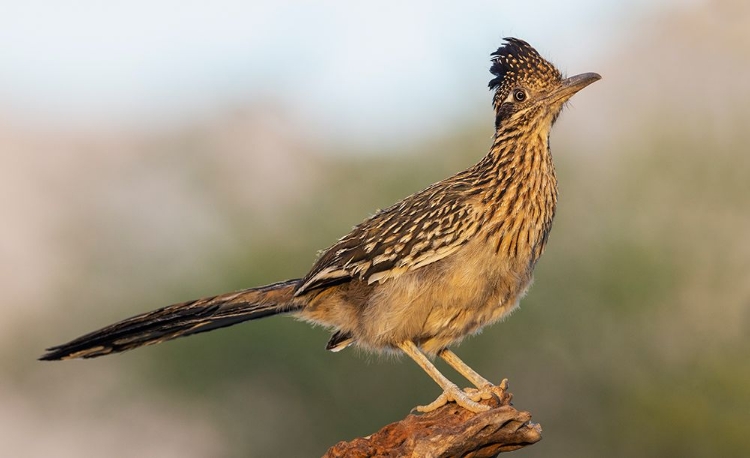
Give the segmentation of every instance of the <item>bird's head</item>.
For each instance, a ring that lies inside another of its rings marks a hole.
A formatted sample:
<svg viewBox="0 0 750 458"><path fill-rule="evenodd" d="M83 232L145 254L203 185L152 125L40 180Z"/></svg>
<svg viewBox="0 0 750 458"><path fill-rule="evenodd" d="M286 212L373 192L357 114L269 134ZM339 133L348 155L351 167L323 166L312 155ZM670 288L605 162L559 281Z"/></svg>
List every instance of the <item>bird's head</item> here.
<svg viewBox="0 0 750 458"><path fill-rule="evenodd" d="M493 102L496 114L496 129L510 121L548 121L550 126L555 121L565 102L577 92L602 77L595 73L587 73L564 79L560 71L539 55L537 51L526 42L516 38L505 38L505 43L492 54L492 65L489 71L496 77L489 82L490 89L495 91Z"/></svg>

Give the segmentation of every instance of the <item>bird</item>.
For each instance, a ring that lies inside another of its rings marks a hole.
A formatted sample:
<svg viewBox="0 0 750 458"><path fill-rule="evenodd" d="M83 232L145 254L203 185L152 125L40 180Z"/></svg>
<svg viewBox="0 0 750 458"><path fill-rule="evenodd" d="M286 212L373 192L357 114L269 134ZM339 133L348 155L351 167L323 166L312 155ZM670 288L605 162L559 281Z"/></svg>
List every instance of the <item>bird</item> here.
<svg viewBox="0 0 750 458"><path fill-rule="evenodd" d="M480 401L493 395L497 387L462 361L450 348L514 311L532 283L534 267L545 249L556 210L558 187L549 141L550 131L567 101L580 90L602 77L595 72L566 77L524 40L509 37L490 56L492 102L495 130L488 153L472 166L373 214L321 253L304 277L175 304L134 316L46 350L39 360L94 358L275 315L286 315L327 328L333 333L325 349L336 352L352 346L379 353L403 353L415 361L443 390L433 402L415 409L426 413L452 402L474 413L490 408ZM476 387L461 389L441 373L432 362L439 357Z"/></svg>

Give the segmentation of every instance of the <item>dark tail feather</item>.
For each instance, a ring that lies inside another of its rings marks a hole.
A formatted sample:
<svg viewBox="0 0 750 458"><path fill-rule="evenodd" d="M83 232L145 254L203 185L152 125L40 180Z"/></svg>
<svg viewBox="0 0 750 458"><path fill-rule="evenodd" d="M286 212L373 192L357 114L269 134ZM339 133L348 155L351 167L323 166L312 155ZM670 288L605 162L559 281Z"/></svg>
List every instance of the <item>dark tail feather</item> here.
<svg viewBox="0 0 750 458"><path fill-rule="evenodd" d="M132 317L85 335L65 344L48 348L40 360L57 360L79 358L91 358L124 351L169 340L236 324L245 321L296 310L300 307L291 303L294 290L300 280L290 280L261 287L249 289L172 305Z"/></svg>

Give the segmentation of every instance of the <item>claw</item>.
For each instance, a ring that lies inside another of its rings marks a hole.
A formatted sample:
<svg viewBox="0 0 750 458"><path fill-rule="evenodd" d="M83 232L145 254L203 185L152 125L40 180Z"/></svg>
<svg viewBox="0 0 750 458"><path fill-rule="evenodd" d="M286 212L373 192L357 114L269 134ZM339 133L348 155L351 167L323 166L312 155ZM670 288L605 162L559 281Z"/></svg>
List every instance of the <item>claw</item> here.
<svg viewBox="0 0 750 458"><path fill-rule="evenodd" d="M486 400L494 398L499 402L502 400L508 387L508 379L504 379L499 385L486 384L479 388L464 388L464 392L474 401Z"/></svg>
<svg viewBox="0 0 750 458"><path fill-rule="evenodd" d="M463 390L473 401L477 401L490 399L494 397L497 397L493 391L494 386L489 385L479 389L477 388L464 388Z"/></svg>
<svg viewBox="0 0 750 458"><path fill-rule="evenodd" d="M416 411L425 413L433 411L449 402L455 402L460 406L472 412L477 413L486 411L491 408L476 401L489 398L483 398L482 390L474 390L471 392L465 392L461 390L456 386L452 386L445 390L436 400L425 406L420 406L416 407Z"/></svg>

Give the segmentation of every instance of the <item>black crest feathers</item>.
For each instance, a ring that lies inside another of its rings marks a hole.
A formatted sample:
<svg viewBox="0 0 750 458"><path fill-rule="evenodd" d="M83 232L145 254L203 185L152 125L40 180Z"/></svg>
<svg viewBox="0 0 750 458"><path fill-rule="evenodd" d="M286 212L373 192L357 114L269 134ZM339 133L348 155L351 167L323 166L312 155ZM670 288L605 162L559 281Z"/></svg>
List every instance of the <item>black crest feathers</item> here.
<svg viewBox="0 0 750 458"><path fill-rule="evenodd" d="M493 89L500 85L508 72L512 70L512 59L517 58L523 55L532 53L538 56L537 52L526 42L520 39L509 37L504 38L505 43L491 54L492 58L492 65L489 71L497 77L489 81L489 88Z"/></svg>
<svg viewBox="0 0 750 458"><path fill-rule="evenodd" d="M541 57L533 47L521 39L509 37L504 39L505 43L491 54L492 65L490 71L495 77L489 83L489 89L496 89L500 92L505 92L513 81L528 81L532 76L537 80L537 84L548 82L558 82L562 76L554 66Z"/></svg>

